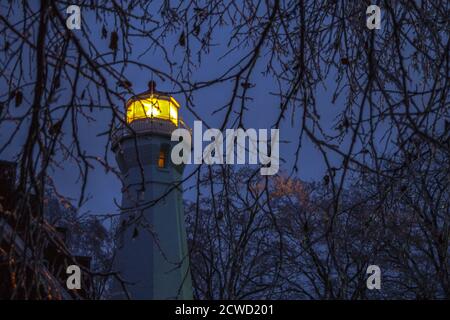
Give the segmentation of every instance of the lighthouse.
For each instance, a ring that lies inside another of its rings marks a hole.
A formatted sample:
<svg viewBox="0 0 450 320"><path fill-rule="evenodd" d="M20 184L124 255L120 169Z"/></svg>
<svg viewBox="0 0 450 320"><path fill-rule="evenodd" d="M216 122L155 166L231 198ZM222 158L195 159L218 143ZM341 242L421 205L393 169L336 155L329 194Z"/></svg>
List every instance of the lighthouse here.
<svg viewBox="0 0 450 320"><path fill-rule="evenodd" d="M112 283L112 299L192 299L192 287L190 274L181 184L184 166L173 164L170 160L171 147L178 142L171 142L171 133L176 129L184 126L179 114L180 104L170 95L156 90L155 84L152 80L147 91L129 99L126 104L126 122L114 131L112 147L121 173L123 185L120 223L118 229L116 253L114 259L114 270L118 272Z"/></svg>

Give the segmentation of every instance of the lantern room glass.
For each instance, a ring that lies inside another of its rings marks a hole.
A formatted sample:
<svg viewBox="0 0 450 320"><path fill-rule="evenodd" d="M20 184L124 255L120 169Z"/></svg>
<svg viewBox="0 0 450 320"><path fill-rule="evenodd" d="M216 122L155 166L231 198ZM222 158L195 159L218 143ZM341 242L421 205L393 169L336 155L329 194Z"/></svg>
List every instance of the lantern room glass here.
<svg viewBox="0 0 450 320"><path fill-rule="evenodd" d="M162 98L154 95L143 98L134 99L129 102L127 108L127 124L139 119L154 118L168 120L178 126L178 113L179 105L177 101L171 97L167 97Z"/></svg>

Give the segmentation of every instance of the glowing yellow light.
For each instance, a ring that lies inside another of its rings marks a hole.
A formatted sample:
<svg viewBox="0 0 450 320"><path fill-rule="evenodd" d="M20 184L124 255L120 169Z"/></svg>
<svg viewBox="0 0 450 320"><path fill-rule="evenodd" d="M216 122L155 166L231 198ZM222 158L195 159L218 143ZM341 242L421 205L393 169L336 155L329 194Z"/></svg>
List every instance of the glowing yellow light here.
<svg viewBox="0 0 450 320"><path fill-rule="evenodd" d="M164 150L160 150L159 154L158 163L158 167L160 168L164 168L165 166L166 161L165 161L166 159Z"/></svg>
<svg viewBox="0 0 450 320"><path fill-rule="evenodd" d="M174 122L176 123L178 119L178 110L175 106L171 105L170 108L170 118L176 121Z"/></svg>
<svg viewBox="0 0 450 320"><path fill-rule="evenodd" d="M161 97L152 95L141 99L132 100L128 103L127 114L127 122L130 123L135 120L149 118L156 118L161 119L168 120L178 126L178 111L179 105L177 101L171 97Z"/></svg>

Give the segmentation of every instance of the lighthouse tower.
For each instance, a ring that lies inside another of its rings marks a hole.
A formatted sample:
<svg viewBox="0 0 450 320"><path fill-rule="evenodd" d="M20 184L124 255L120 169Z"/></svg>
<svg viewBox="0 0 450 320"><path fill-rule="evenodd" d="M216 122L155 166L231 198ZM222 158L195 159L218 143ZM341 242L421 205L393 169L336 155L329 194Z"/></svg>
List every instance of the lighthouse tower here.
<svg viewBox="0 0 450 320"><path fill-rule="evenodd" d="M171 142L171 133L183 124L179 116L179 103L167 93L156 91L153 80L149 85L149 90L130 99L126 105L126 123L113 134L113 148L123 179L122 200L122 211L118 235L118 245L114 261L114 265L121 279L115 279L112 288L112 299L192 299L192 287L189 266L181 184L183 169L183 165L174 165L170 160L171 147L178 142Z"/></svg>

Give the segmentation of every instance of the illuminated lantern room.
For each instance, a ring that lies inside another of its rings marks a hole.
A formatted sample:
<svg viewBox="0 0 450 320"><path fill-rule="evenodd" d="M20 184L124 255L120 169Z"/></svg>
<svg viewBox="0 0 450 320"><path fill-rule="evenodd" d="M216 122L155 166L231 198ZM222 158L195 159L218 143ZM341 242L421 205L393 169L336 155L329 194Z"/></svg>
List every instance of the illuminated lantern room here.
<svg viewBox="0 0 450 320"><path fill-rule="evenodd" d="M180 105L172 96L167 93L155 90L156 84L151 80L148 85L148 90L132 97L126 102L125 109L126 113L125 118L126 123L120 123L118 127L113 130L112 139L113 149L121 140L140 135L155 135L170 136L174 130L180 127L190 130L183 122L179 114Z"/></svg>
<svg viewBox="0 0 450 320"><path fill-rule="evenodd" d="M129 125L138 120L150 119L153 120L164 120L169 121L178 128L179 122L179 103L174 98L167 94L155 90L155 84L152 80L149 84L149 90L130 99L126 105L126 120Z"/></svg>

